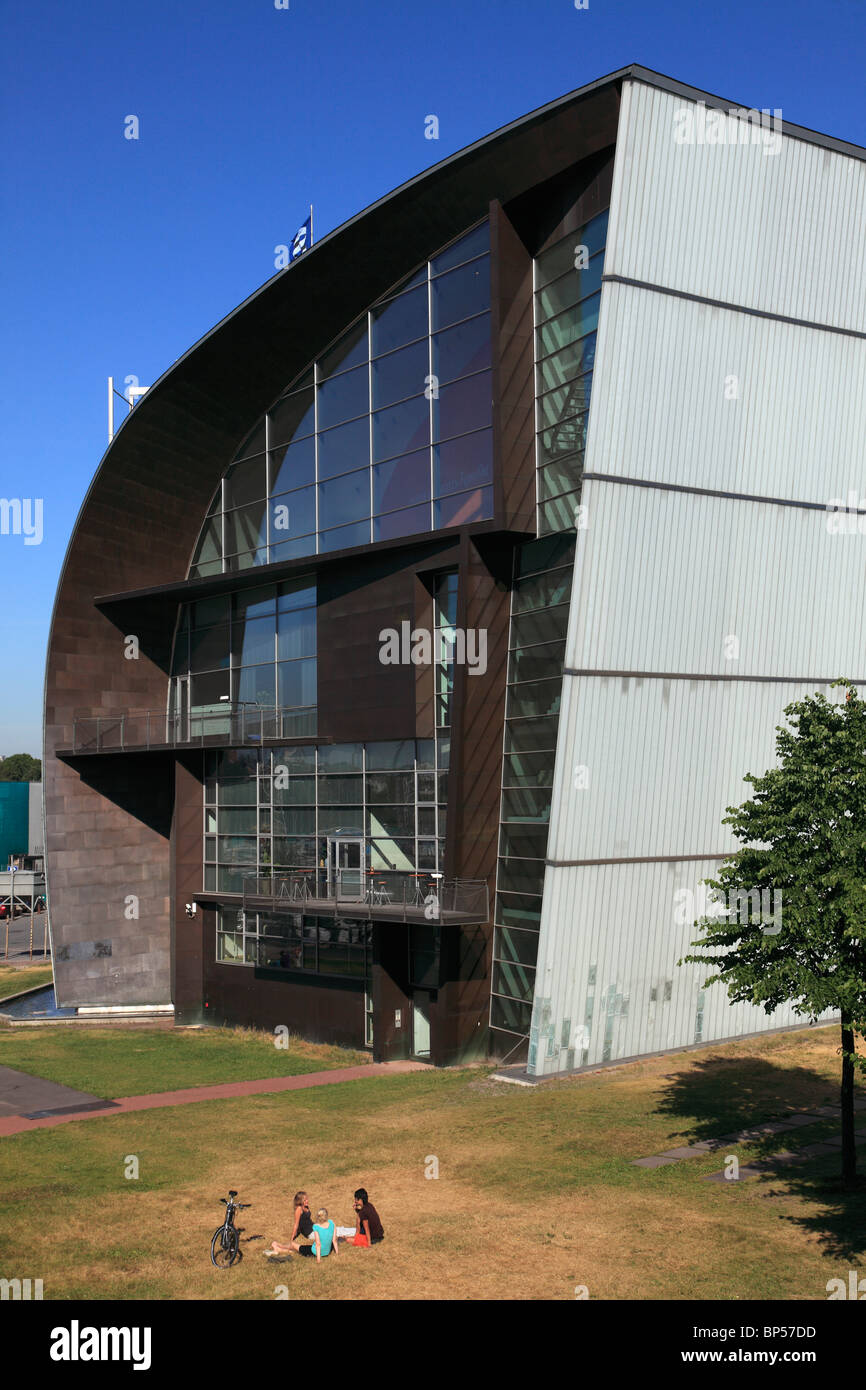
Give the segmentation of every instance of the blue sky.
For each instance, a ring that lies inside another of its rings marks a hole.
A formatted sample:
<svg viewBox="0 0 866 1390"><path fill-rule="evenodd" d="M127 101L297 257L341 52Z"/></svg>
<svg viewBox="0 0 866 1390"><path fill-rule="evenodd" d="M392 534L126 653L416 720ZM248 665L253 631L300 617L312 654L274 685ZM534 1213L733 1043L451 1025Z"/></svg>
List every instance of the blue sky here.
<svg viewBox="0 0 866 1390"><path fill-rule="evenodd" d="M44 659L54 592L75 516L106 446L106 380L133 374L149 385L223 316L274 273L274 247L289 240L313 202L320 236L408 178L517 116L632 61L748 106L776 108L795 123L866 145L866 6L859 0L698 3L694 0L591 0L583 11L570 0L297 0L281 11L270 0L143 0L132 6L102 0L7 5L0 24L0 129L2 133L2 392L0 497L44 498L42 543L26 546L21 535L0 535L0 754L40 751ZM423 138L427 114L439 117L439 141ZM124 119L139 117L139 140L124 139Z"/></svg>

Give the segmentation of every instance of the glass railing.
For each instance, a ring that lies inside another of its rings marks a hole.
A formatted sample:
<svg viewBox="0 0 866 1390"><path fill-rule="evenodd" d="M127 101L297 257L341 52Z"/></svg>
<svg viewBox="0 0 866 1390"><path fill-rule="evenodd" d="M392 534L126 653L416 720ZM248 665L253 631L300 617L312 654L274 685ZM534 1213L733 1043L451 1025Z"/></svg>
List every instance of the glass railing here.
<svg viewBox="0 0 866 1390"><path fill-rule="evenodd" d="M346 911L355 916L406 921L440 921L444 919L486 922L489 914L488 887L484 880L446 879L443 875L430 873L360 872L356 869L331 871L310 869L270 875L245 877L243 883L243 904L245 910L298 912L330 909Z"/></svg>
<svg viewBox="0 0 866 1390"><path fill-rule="evenodd" d="M79 754L183 746L237 744L260 745L267 742L316 736L316 708L289 708L226 704L225 709L183 713L168 713L164 710L134 711L118 715L92 716L75 719L73 723L71 751Z"/></svg>

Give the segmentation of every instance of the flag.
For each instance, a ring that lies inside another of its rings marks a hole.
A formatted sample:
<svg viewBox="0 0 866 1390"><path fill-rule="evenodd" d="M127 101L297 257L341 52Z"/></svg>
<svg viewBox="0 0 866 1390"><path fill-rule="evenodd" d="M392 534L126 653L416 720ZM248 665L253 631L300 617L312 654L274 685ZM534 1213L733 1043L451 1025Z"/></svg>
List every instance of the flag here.
<svg viewBox="0 0 866 1390"><path fill-rule="evenodd" d="M289 260L290 264L312 245L312 212L296 233L291 244Z"/></svg>

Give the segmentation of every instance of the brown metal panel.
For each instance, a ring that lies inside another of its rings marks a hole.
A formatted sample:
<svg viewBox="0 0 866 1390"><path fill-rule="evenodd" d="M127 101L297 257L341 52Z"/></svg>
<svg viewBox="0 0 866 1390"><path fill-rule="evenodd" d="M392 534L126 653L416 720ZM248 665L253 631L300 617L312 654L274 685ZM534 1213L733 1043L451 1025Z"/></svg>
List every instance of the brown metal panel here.
<svg viewBox="0 0 866 1390"><path fill-rule="evenodd" d="M175 766L175 808L172 832L172 996L178 1023L201 1022L203 989L203 954L204 926L208 914L200 907L193 918L186 915L185 904L194 902L194 895L201 891L203 879L203 815L202 754L184 760L178 759Z"/></svg>

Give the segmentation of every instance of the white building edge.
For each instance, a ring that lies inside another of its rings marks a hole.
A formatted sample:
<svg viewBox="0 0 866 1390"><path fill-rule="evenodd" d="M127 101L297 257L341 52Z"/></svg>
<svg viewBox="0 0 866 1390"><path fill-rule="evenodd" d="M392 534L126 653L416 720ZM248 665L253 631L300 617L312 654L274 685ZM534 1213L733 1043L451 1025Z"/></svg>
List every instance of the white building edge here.
<svg viewBox="0 0 866 1390"><path fill-rule="evenodd" d="M807 1023L792 1010L730 1005L724 985L703 989L709 967L676 965L698 933L683 918L681 889L694 891L739 844L722 821L727 808L749 798L746 772L762 773L775 762L775 733L787 704L816 690L838 700L829 683L840 676L866 681L866 529L831 534L827 504L866 506L866 162L791 126L759 132L746 113L706 117L701 101L629 77L623 87L586 451L585 528L578 530L527 1070L535 1076Z"/></svg>

